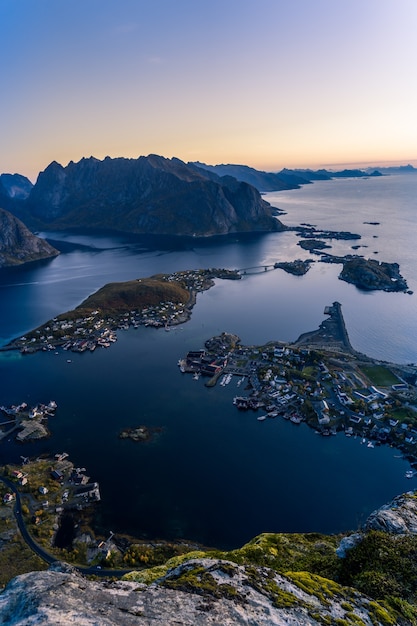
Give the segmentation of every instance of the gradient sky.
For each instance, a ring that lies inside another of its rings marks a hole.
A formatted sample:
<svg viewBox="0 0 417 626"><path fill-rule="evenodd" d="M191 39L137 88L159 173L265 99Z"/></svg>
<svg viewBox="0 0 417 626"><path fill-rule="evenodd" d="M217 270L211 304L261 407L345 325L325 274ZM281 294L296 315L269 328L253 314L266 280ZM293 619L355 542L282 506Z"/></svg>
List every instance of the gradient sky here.
<svg viewBox="0 0 417 626"><path fill-rule="evenodd" d="M314 167L344 164L417 163L417 0L4 0L0 0L0 56L3 85L0 101L0 172L20 172L33 180L53 159L65 165L86 156L136 157L153 153L209 163L244 163L260 169L277 171L284 167Z"/></svg>

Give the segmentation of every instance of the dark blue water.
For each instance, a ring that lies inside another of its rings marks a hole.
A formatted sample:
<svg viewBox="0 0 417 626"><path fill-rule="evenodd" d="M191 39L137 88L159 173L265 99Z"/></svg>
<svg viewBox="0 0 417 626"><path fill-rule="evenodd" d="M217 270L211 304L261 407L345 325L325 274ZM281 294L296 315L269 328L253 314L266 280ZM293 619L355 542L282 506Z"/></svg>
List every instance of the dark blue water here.
<svg viewBox="0 0 417 626"><path fill-rule="evenodd" d="M14 353L0 354L0 404L57 400L60 409L50 423L52 439L19 447L12 442L2 442L0 452L4 462L26 455L65 450L100 483L103 498L99 522L109 529L150 537L187 538L222 547L237 546L261 531L313 531L334 532L355 528L375 508L413 485L403 477L408 465L389 447L369 449L347 437L320 438L305 426L298 427L279 419L258 423L255 414L236 412L231 402L238 389L234 380L228 387L205 388L203 382L181 375L175 363L189 349L201 347L207 338L224 330L238 333L244 343L262 343L272 339L293 340L302 332L316 328L323 318L324 305L340 300L352 342L357 349L395 361L416 361L416 335L409 332L415 321L415 297L401 294L365 294L337 279L340 268L317 263L306 277L296 277L277 271L251 276L241 281L218 281L213 289L200 295L190 323L170 333L143 328L119 333L119 341L108 350L96 350L93 354L71 355L72 363L66 363L67 354L40 354L24 357ZM179 269L220 266L236 268L305 256L293 232L269 235L205 241L141 240L106 237L95 239L81 235L65 238L65 252L58 258L31 268L0 272L0 333L5 341L73 307L104 283ZM117 439L122 427L142 425L162 427L162 432L151 442L143 445ZM381 261L389 251L380 226ZM353 225L359 229L367 218L360 216ZM310 185L313 201L317 203L315 185Z"/></svg>

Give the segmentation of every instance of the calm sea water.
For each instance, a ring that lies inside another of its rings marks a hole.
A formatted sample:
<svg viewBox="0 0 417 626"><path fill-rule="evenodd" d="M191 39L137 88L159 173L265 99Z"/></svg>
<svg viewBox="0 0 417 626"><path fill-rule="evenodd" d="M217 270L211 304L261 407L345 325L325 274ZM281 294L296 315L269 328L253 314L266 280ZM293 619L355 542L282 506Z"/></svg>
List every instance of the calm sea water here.
<svg viewBox="0 0 417 626"><path fill-rule="evenodd" d="M364 293L338 279L339 266L316 263L305 277L293 277L279 270L250 276L241 281L218 281L212 290L199 295L190 323L169 333L143 328L119 333L119 341L110 349L72 356L68 365L66 353L37 354L26 358L14 353L0 354L0 404L57 400L59 408L50 425L54 437L41 443L18 446L13 442L2 442L0 452L4 463L26 455L66 450L77 464L87 467L92 478L100 482L103 500L99 513L101 526L148 537L187 538L222 547L237 546L261 531L312 531L335 532L355 528L372 510L413 485L403 477L408 465L388 446L369 450L357 441L340 436L329 439L319 437L311 430L278 419L259 424L254 414L236 412L231 402L238 389L234 380L228 387L205 388L203 382L181 375L175 363L187 350L203 346L204 340L224 330L239 334L243 343L262 343L272 339L291 340L322 322L324 305L340 300L353 347L375 357L398 362L417 362L416 304L414 295ZM239 268L310 256L298 246L294 232L203 241L162 238L133 239L48 233L49 239L63 239L63 254L54 260L23 269L0 272L0 333L3 343L63 311L73 308L104 283L182 269L219 266ZM270 202L288 212L281 220L292 226L305 221L323 227L361 233L362 253L386 261L398 261L411 289L415 289L416 254L411 243L415 233L417 180L408 175L378 179L320 182L286 194L267 194ZM121 428L142 424L163 428L154 441L143 445L117 439ZM334 242L334 254L348 253L353 242ZM378 221L379 225L363 224Z"/></svg>

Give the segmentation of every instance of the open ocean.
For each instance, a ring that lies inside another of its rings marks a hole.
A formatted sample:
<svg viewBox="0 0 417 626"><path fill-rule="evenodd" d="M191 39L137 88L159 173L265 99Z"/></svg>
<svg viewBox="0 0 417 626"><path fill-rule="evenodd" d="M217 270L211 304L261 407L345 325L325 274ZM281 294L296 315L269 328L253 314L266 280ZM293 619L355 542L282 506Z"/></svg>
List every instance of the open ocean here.
<svg viewBox="0 0 417 626"><path fill-rule="evenodd" d="M0 462L16 461L22 455L67 451L76 464L87 468L92 479L99 481L103 500L98 511L100 526L149 538L184 538L219 547L236 547L262 531L308 531L337 532L356 528L372 511L394 496L415 486L403 477L408 464L391 447L366 448L357 440L344 437L320 438L304 424L299 427L280 419L259 423L254 414L238 412L231 403L238 390L234 379L227 387L205 388L204 381L181 375L176 363L188 350L202 347L206 339L223 331L237 333L244 344L260 344L272 340L291 341L321 323L325 306L339 300L353 347L377 359L405 363L417 363L417 246L417 175L315 182L298 190L264 195L267 200L287 213L280 218L286 225L313 224L322 229L347 230L362 235L359 241L332 241L330 253L340 255L353 252L351 245L362 245L357 253L383 261L396 262L414 294L363 292L337 278L342 266L316 262L304 277L294 277L280 270L249 275L241 281L216 281L216 287L198 296L191 321L170 332L142 328L118 332L119 341L108 350L72 355L68 365L66 352L22 356L17 353L0 353L0 404L48 402L51 398L58 402L57 416L50 420L51 438L35 444L0 443ZM62 240L66 249L58 258L25 268L0 271L0 340L2 344L76 305L105 283L183 269L212 267L243 268L299 258L319 259L298 247L296 233L292 232L198 240L167 238L43 234L51 240ZM117 439L121 428L142 424L163 428L156 440L144 445Z"/></svg>

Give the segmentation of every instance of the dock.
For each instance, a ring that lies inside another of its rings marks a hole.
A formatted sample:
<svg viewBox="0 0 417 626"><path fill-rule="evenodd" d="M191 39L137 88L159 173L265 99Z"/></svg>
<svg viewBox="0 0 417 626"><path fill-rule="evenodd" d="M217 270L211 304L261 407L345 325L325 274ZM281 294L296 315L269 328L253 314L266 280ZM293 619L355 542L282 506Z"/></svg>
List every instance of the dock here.
<svg viewBox="0 0 417 626"><path fill-rule="evenodd" d="M336 301L330 306L326 306L324 310L324 314L330 316L322 322L317 330L302 334L292 345L298 347L309 347L324 350L332 350L347 353L354 355L356 352L351 345L343 317L341 304Z"/></svg>

